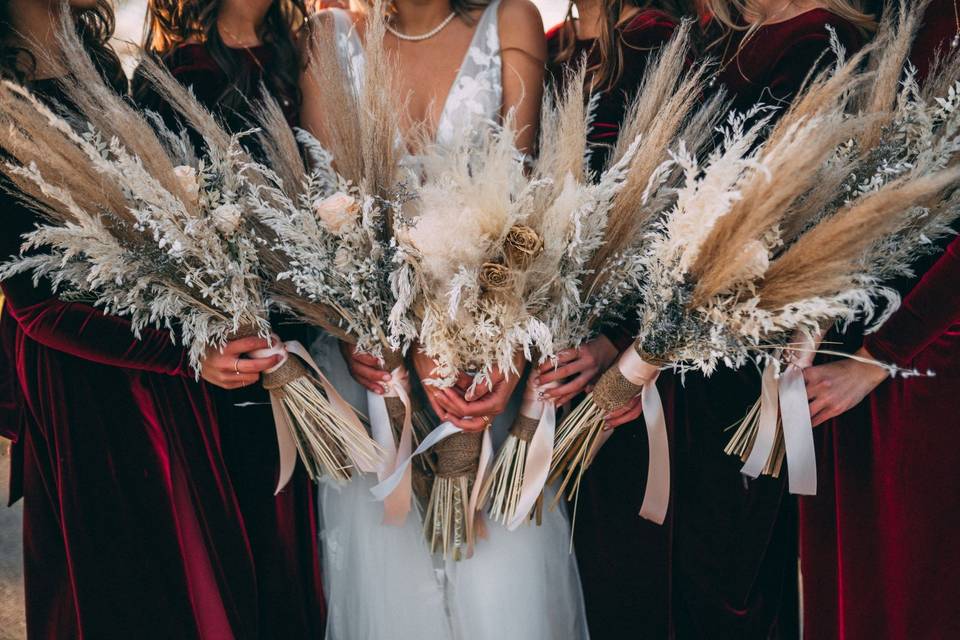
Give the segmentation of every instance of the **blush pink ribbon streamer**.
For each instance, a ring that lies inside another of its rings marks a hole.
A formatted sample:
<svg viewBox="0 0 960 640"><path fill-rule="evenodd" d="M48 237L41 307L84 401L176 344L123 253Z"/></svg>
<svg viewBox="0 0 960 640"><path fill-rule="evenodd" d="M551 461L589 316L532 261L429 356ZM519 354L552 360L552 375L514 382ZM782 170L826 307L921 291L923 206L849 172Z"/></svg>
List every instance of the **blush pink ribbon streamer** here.
<svg viewBox="0 0 960 640"><path fill-rule="evenodd" d="M250 357L261 358L281 355L281 360L266 373L274 373L286 362L290 354L296 355L312 370L331 404L349 428L366 435L365 431L353 408L336 390L324 375L305 347L297 341L281 342L278 336L272 335L272 347L251 352ZM278 445L280 466L277 486L275 491L276 495L287 485L295 470L297 457L297 448L293 433L294 428L284 407L281 390L270 390L272 412L274 416ZM361 471L368 472L376 471L365 464L357 464ZM352 455L356 452L347 451L353 461L363 457Z"/></svg>
<svg viewBox="0 0 960 640"><path fill-rule="evenodd" d="M475 524L478 517L483 518L478 513L480 506L480 497L482 486L486 477L489 472L493 462L493 450L492 439L489 427L484 430L483 435L481 452L476 475L472 489L467 514L468 530L474 530ZM472 546L468 549L468 556L472 556L473 551Z"/></svg>
<svg viewBox="0 0 960 640"><path fill-rule="evenodd" d="M411 458L413 436L411 395L411 386L405 367L397 367L391 373L391 379L385 385L385 394L381 395L368 391L368 404L373 438L388 454L377 473L378 481L382 482L394 472L401 461ZM394 490L384 498L384 524L398 526L403 524L411 508L412 492L412 470L408 464ZM385 401L388 397L399 398L405 409L404 421L401 432L399 443L395 442Z"/></svg>
<svg viewBox="0 0 960 640"><path fill-rule="evenodd" d="M533 436L528 445L521 488L514 516L508 523L507 527L511 532L526 521L531 510L542 492L549 474L552 458L556 428L556 409L552 401L543 399L542 395L546 391L560 385L556 381L538 387L533 381L535 376L531 375L525 388L520 413L524 417L539 421Z"/></svg>
<svg viewBox="0 0 960 640"><path fill-rule="evenodd" d="M637 386L641 386L641 405L648 438L649 454L646 488L639 515L658 524L663 524L669 505L670 489L671 485L669 443L665 415L661 398L656 383L660 372L660 368L643 360L632 346L622 354L617 363L618 370L628 381Z"/></svg>

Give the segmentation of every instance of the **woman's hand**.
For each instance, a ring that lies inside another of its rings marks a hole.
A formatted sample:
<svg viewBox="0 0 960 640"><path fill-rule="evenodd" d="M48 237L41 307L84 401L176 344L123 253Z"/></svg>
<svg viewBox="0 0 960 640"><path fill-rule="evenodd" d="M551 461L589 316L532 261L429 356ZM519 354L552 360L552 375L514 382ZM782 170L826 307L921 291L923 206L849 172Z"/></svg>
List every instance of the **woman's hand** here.
<svg viewBox="0 0 960 640"><path fill-rule="evenodd" d="M451 411L452 405L447 398L449 392L462 400L462 390L458 387L464 379L463 375L454 389L443 389L434 385L426 384L427 380L437 378L436 361L425 355L419 348L413 347L411 360L418 377L422 383L422 387L434 413L443 421L448 421L467 431L480 431L490 423L482 418L465 419L465 414L456 414Z"/></svg>
<svg viewBox="0 0 960 640"><path fill-rule="evenodd" d="M611 412L605 416L605 422L603 430L608 431L639 419L642 414L642 407L641 396L637 395L622 407Z"/></svg>
<svg viewBox="0 0 960 640"><path fill-rule="evenodd" d="M383 385L391 379L390 373L383 369L377 358L370 354L358 352L355 345L340 340L338 345L353 379L367 389L382 396L385 391Z"/></svg>
<svg viewBox="0 0 960 640"><path fill-rule="evenodd" d="M563 382L558 387L551 389L544 394L544 398L553 401L556 406L560 406L568 402L581 393L613 364L619 354L617 349L607 337L601 336L577 348L560 351L556 367L553 362L546 362L539 368L539 379L534 381L538 386L553 382Z"/></svg>
<svg viewBox="0 0 960 640"><path fill-rule="evenodd" d="M858 404L883 381L889 376L888 370L880 366L852 359L845 359L804 369L804 376L810 407L811 419L814 427L849 410ZM869 360L875 360L864 347L854 355Z"/></svg>
<svg viewBox="0 0 960 640"><path fill-rule="evenodd" d="M274 355L264 358L249 358L244 355L255 350L270 348L270 343L265 339L255 336L229 341L222 350L209 346L202 362L201 377L207 382L224 389L235 389L247 386L257 382L261 373L277 365L282 360L282 355Z"/></svg>

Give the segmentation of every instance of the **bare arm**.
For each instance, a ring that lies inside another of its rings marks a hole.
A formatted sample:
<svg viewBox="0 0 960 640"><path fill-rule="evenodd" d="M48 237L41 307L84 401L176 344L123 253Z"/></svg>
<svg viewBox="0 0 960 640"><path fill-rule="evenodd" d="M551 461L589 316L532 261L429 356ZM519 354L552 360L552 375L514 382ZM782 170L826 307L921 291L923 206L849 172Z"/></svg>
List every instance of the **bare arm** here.
<svg viewBox="0 0 960 640"><path fill-rule="evenodd" d="M537 136L547 52L542 20L536 6L529 0L502 0L498 15L501 45L503 96L501 115L505 117L513 110L517 135L517 146L526 153L532 153Z"/></svg>

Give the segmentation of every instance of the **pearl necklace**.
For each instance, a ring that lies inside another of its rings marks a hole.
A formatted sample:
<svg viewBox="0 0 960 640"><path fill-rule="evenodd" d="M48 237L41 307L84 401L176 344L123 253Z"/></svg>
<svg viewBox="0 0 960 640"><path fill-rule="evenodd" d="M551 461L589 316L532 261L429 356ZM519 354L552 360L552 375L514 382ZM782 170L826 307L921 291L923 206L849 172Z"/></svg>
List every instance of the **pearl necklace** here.
<svg viewBox="0 0 960 640"><path fill-rule="evenodd" d="M451 12L438 26L426 33L419 35L409 35L398 32L388 24L385 25L387 31L399 39L406 41L417 42L426 40L432 38L445 28L456 16L456 12Z"/></svg>

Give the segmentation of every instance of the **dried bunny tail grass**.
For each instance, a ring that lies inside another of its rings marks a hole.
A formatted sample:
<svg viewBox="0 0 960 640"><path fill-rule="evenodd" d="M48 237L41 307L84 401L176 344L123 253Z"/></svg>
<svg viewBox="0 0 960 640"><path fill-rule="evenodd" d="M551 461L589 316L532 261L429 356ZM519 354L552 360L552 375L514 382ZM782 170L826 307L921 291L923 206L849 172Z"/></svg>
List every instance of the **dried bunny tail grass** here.
<svg viewBox="0 0 960 640"><path fill-rule="evenodd" d="M656 210L645 206L651 181L664 161L668 159L668 151L675 142L703 94L706 65L695 65L688 69L687 61L691 23L684 22L664 49L649 65L637 97L630 107L610 162L615 163L626 154L635 140L640 140L623 185L614 199L606 229L604 246L595 253L588 267L594 271L636 240L637 232L648 225Z"/></svg>
<svg viewBox="0 0 960 640"><path fill-rule="evenodd" d="M541 120L539 155L537 161L537 174L554 180L559 184L568 174L581 184L587 180L587 137L596 101L593 97L585 101L584 86L587 68L584 60L574 68L565 72L560 89L545 92Z"/></svg>
<svg viewBox="0 0 960 640"><path fill-rule="evenodd" d="M79 222L79 218L89 218L107 211L118 219L131 221L123 193L109 177L98 171L90 160L89 153L97 153L71 127L69 123L21 86L3 81L0 85L0 146L7 155L5 173L22 199L41 209L39 213L50 220L61 222ZM57 185L55 191L47 187L41 188L36 179L38 175L51 184Z"/></svg>
<svg viewBox="0 0 960 640"><path fill-rule="evenodd" d="M718 293L728 290L737 279L743 276L745 266L755 255L745 250L751 242L760 240L786 218L796 200L810 191L824 162L831 156L837 144L846 138L845 121L839 113L829 118L823 117L796 124L774 144L764 147L760 154L762 166L749 171L740 187L741 196L728 213L720 218L704 241L690 270L697 283L693 299L695 305L701 304Z"/></svg>
<svg viewBox="0 0 960 640"><path fill-rule="evenodd" d="M768 310L779 309L801 300L833 295L850 289L869 263L871 250L885 237L895 233L903 227L905 215L913 208L935 199L946 189L956 186L960 176L960 166L921 177L909 176L899 179L868 195L812 228L778 259L771 264L758 287L759 307Z"/></svg>
<svg viewBox="0 0 960 640"><path fill-rule="evenodd" d="M259 145L265 156L266 164L282 182L285 193L292 197L299 194L307 176L304 163L297 140L278 103L264 88L260 89L263 98L255 107L254 116L260 129L257 135Z"/></svg>
<svg viewBox="0 0 960 640"><path fill-rule="evenodd" d="M140 159L147 173L155 178L164 189L187 201L180 183L174 175L171 158L149 122L122 96L104 81L75 31L69 11L63 11L57 35L60 50L56 55L56 63L65 67L66 74L59 78L58 83L84 119L107 138L116 137L131 155Z"/></svg>

